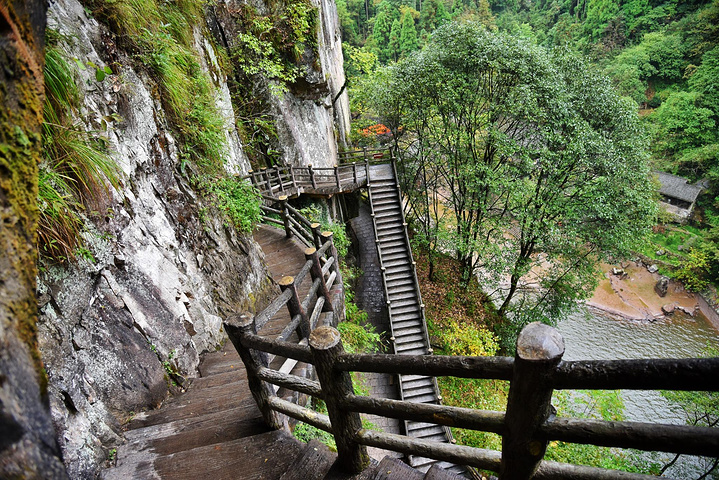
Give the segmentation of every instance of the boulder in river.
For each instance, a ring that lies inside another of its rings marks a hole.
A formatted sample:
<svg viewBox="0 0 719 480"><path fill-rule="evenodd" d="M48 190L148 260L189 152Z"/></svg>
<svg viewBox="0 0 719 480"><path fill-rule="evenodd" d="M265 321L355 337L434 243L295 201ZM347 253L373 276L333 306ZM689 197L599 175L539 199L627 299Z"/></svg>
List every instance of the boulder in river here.
<svg viewBox="0 0 719 480"><path fill-rule="evenodd" d="M669 278L662 276L656 283L654 287L655 292L661 297L665 297L667 293L668 289Z"/></svg>
<svg viewBox="0 0 719 480"><path fill-rule="evenodd" d="M666 315L672 315L675 311L675 305L673 304L667 304L663 306L662 307L662 312Z"/></svg>

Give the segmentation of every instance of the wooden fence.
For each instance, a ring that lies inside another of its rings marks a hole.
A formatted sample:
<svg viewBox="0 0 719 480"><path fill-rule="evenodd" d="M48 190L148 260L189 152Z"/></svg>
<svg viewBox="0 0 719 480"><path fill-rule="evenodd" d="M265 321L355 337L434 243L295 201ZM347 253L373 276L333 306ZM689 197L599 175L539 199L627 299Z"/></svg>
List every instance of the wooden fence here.
<svg viewBox="0 0 719 480"><path fill-rule="evenodd" d="M304 192L322 194L332 194L353 191L361 187L366 186L372 165L382 164L391 162L390 150L357 150L339 154L340 162L346 162L332 167L314 167L310 165L306 167L280 166L269 168L263 168L258 171L252 171L240 178L248 180L264 195L275 198L282 195L291 196Z"/></svg>
<svg viewBox="0 0 719 480"><path fill-rule="evenodd" d="M277 426L277 414L284 414L333 434L337 442L339 462L348 471L359 472L368 464L366 445L499 472L500 480L565 478L570 479L646 479L655 477L542 460L549 440L694 455L719 456L719 429L695 426L605 421L555 417L550 402L555 389L633 389L719 391L719 358L698 359L588 361L563 362L564 343L556 329L540 323L530 324L520 333L516 357L486 357L367 355L348 354L344 352L338 330L328 326L319 327L309 335L309 345L298 345L278 339L270 340L256 334L257 317L242 315L228 318L224 328L245 362L253 393L268 424ZM440 405L420 404L397 400L356 396L352 385L350 371L416 375L447 376L506 380L510 382L509 398L506 412L484 411ZM359 413L364 413L496 433L503 436L502 452L418 440L403 436L362 429ZM270 394L258 395L254 392L271 392L270 383L325 400L328 412L325 416ZM318 381L269 370L267 360L268 353L315 365Z"/></svg>

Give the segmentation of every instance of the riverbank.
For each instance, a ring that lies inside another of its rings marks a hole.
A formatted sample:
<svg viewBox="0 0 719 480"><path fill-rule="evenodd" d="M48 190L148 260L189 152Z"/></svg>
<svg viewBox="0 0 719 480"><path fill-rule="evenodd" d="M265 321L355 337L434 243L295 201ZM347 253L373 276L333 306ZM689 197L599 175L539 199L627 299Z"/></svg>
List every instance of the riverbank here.
<svg viewBox="0 0 719 480"><path fill-rule="evenodd" d="M655 272L650 272L645 265L639 262L624 262L619 265L601 265L604 275L591 298L586 301L587 306L624 319L639 321L653 321L679 314L692 316L700 315L706 318L719 333L719 316L702 297L686 290L678 281L666 280L666 293L661 297L655 287L663 277Z"/></svg>

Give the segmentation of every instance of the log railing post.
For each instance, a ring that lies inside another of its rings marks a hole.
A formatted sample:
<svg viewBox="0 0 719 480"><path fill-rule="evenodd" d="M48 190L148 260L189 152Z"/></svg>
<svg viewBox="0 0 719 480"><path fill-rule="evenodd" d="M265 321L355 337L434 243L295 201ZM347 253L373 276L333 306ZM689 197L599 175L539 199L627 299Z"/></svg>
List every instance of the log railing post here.
<svg viewBox="0 0 719 480"><path fill-rule="evenodd" d="M514 371L509 392L502 445L502 456L499 476L501 480L529 480L537 469L546 451L547 441L542 439L538 434L540 426L550 417L552 392L551 381L552 374L564 354L564 341L557 330L545 324L534 322L526 326L521 332L517 341L517 351L514 364Z"/></svg>
<svg viewBox="0 0 719 480"><path fill-rule="evenodd" d="M270 397L275 396L275 391L271 385L261 380L258 375L259 369L269 365L266 353L246 348L242 343L243 337L257 333L254 317L249 313L230 315L223 323L228 336L241 358L246 368L248 386L261 412L265 423L272 429L287 429L286 418L271 408L269 402Z"/></svg>
<svg viewBox="0 0 719 480"><path fill-rule="evenodd" d="M339 169L338 165L334 165L334 172L336 183L337 189L338 189L340 193L342 190L341 182L340 178Z"/></svg>
<svg viewBox="0 0 719 480"><path fill-rule="evenodd" d="M287 206L287 196L282 194L279 198L281 209L281 214L286 234L286 238L290 238L293 236L291 228L290 229L289 212Z"/></svg>
<svg viewBox="0 0 719 480"><path fill-rule="evenodd" d="M356 184L358 183L357 164L357 162L353 162L352 164L353 172L353 183Z"/></svg>
<svg viewBox="0 0 719 480"><path fill-rule="evenodd" d="M367 187L370 187L370 166L369 161L366 157L365 160L365 165L366 179L366 183Z"/></svg>
<svg viewBox="0 0 719 480"><path fill-rule="evenodd" d="M253 170L249 170L248 173L249 177L250 175L250 180L252 185L257 186L257 182L255 176L255 174Z"/></svg>
<svg viewBox="0 0 719 480"><path fill-rule="evenodd" d="M309 164L308 167L309 174L312 187L316 190L317 186L314 169L313 168L311 164Z"/></svg>
<svg viewBox="0 0 719 480"><path fill-rule="evenodd" d="M338 253L333 241L333 232L327 231L321 233L322 239L322 245L328 241L332 242L328 252L335 259L331 268L336 274L335 283L341 287L343 285L341 272L339 263L340 261Z"/></svg>
<svg viewBox="0 0 719 480"><path fill-rule="evenodd" d="M331 327L321 326L313 331L309 339L309 345L313 356L313 360L322 389L337 446L338 460L338 466L349 473L359 473L369 465L369 458L366 447L357 443L354 439L357 433L362 427L359 413L348 411L340 407L340 401L354 393L350 372L336 370L334 366L336 359L344 353L339 331Z"/></svg>
<svg viewBox="0 0 719 480"><path fill-rule="evenodd" d="M285 190L284 189L283 181L281 173L280 167L276 167L276 171L278 182L280 192L284 193Z"/></svg>
<svg viewBox="0 0 719 480"><path fill-rule="evenodd" d="M299 333L301 338L308 338L311 330L309 319L300 299L294 277L290 276L285 276L280 280L279 285L282 292L290 288L292 294L288 301L287 306L290 314L290 318L294 318L296 315L300 315Z"/></svg>
<svg viewBox="0 0 719 480"><path fill-rule="evenodd" d="M291 164L289 167L292 184L293 188L296 189L297 189L297 184L294 168Z"/></svg>
<svg viewBox="0 0 719 480"><path fill-rule="evenodd" d="M322 312L334 312L331 296L326 284L324 276L322 272L322 267L319 256L316 248L309 248L304 251L306 260L311 260L312 264L310 271L311 277L313 281L319 279L319 288L318 294L324 297L325 301L322 308Z"/></svg>
<svg viewBox="0 0 719 480"><path fill-rule="evenodd" d="M322 237L320 225L319 223L312 223L310 227L311 228L314 244L316 249L320 249L322 246Z"/></svg>
<svg viewBox="0 0 719 480"><path fill-rule="evenodd" d="M265 166L261 168L261 173L265 178L265 184L270 196L272 196L272 186L268 170Z"/></svg>

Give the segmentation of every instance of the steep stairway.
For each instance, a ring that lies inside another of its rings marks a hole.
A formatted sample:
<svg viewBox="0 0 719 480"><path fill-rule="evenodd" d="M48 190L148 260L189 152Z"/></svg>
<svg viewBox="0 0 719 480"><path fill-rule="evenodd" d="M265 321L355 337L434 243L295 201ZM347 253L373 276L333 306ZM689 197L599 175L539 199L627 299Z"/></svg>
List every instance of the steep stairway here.
<svg viewBox="0 0 719 480"><path fill-rule="evenodd" d="M384 270L392 338L395 353L406 355L426 355L431 353L422 306L403 213L400 192L392 164L374 165L370 171L369 194L374 221L377 245L381 264ZM398 375L401 399L418 403L438 404L440 397L434 377L413 375ZM447 443L450 439L448 430L441 426L421 422L405 421L406 434L414 438ZM422 471L427 471L432 465L437 464L458 473L463 473L465 468L422 457L410 456L410 465Z"/></svg>

